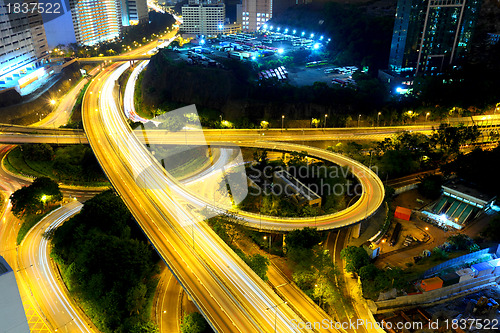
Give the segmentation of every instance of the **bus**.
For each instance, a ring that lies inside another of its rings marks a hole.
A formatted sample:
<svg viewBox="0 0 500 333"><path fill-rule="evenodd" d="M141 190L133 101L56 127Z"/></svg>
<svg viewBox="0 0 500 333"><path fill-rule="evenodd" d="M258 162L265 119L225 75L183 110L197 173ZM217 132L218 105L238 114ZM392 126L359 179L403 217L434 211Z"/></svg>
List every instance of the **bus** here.
<svg viewBox="0 0 500 333"><path fill-rule="evenodd" d="M306 67L316 67L326 65L329 63L326 61L312 61L314 62L310 62L306 63Z"/></svg>

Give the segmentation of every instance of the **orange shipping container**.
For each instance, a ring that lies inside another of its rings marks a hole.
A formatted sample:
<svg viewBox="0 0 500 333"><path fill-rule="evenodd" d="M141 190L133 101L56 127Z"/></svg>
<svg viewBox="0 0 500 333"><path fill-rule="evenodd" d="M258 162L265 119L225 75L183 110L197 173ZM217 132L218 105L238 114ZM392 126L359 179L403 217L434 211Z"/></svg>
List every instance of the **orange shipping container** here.
<svg viewBox="0 0 500 333"><path fill-rule="evenodd" d="M430 278L422 280L421 285L422 290L425 291L429 291L438 289L442 287L443 285L443 281L438 277L432 277L434 278Z"/></svg>
<svg viewBox="0 0 500 333"><path fill-rule="evenodd" d="M409 221L410 220L411 212L412 212L411 209L406 208L398 206L396 209L394 216L397 218Z"/></svg>

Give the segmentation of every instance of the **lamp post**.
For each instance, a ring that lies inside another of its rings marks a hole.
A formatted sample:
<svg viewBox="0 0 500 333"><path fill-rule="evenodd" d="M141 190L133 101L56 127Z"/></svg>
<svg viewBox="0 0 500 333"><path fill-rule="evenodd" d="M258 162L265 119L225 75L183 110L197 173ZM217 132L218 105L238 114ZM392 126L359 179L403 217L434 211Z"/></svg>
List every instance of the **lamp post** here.
<svg viewBox="0 0 500 333"><path fill-rule="evenodd" d="M427 123L428 116L430 115L430 112L427 112L426 115L425 119Z"/></svg>
<svg viewBox="0 0 500 333"><path fill-rule="evenodd" d="M275 309L275 313L274 328L274 332L276 333L277 315L277 307L283 304L287 304L287 302L285 301L282 302L277 304L273 306L266 308L266 310Z"/></svg>
<svg viewBox="0 0 500 333"><path fill-rule="evenodd" d="M326 128L327 116L329 115L325 114L324 128L325 129Z"/></svg>
<svg viewBox="0 0 500 333"><path fill-rule="evenodd" d="M360 127L360 122L361 114L359 114L358 117L358 127Z"/></svg>
<svg viewBox="0 0 500 333"><path fill-rule="evenodd" d="M271 253L270 254L271 248L271 235L269 235L269 243L268 241L269 250L268 257L270 257ZM267 238L267 236L264 236L263 239L266 240Z"/></svg>
<svg viewBox="0 0 500 333"><path fill-rule="evenodd" d="M283 114L282 116L282 125L281 132L283 132L284 126L284 120L285 116Z"/></svg>
<svg viewBox="0 0 500 333"><path fill-rule="evenodd" d="M382 112L378 112L377 117L377 127L379 127L379 120L381 113Z"/></svg>

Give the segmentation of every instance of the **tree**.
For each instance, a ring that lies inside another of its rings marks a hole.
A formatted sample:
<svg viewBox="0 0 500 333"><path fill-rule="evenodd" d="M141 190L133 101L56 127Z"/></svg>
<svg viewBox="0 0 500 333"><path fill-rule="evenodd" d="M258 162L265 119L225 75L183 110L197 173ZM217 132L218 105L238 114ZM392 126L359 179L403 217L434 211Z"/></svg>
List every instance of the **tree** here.
<svg viewBox="0 0 500 333"><path fill-rule="evenodd" d="M447 238L447 241L453 246L454 250L464 250L468 249L475 243L473 239L471 239L468 235L462 234L456 234L458 235L454 235Z"/></svg>
<svg viewBox="0 0 500 333"><path fill-rule="evenodd" d="M207 331L208 327L208 325L205 319L201 314L197 312L193 312L184 316L181 326L181 332L184 333L203 333Z"/></svg>
<svg viewBox="0 0 500 333"><path fill-rule="evenodd" d="M362 267L367 265L370 263L370 259L368 255L365 250L361 247L349 246L341 250L341 257L346 263L345 265L346 271L354 273L359 273L359 271Z"/></svg>
<svg viewBox="0 0 500 333"><path fill-rule="evenodd" d="M24 144L21 149L23 153L23 155L31 160L36 161L51 161L54 157L54 149L49 145L44 143L42 144Z"/></svg>
<svg viewBox="0 0 500 333"><path fill-rule="evenodd" d="M254 254L254 255L246 257L244 261L245 261L250 268L264 281L268 281L267 272L269 264L269 259L259 254Z"/></svg>
<svg viewBox="0 0 500 333"><path fill-rule="evenodd" d="M40 177L35 179L31 185L23 187L11 194L12 213L18 217L28 214L34 214L44 210L46 204L54 203L62 200L62 194L57 183L47 177Z"/></svg>
<svg viewBox="0 0 500 333"><path fill-rule="evenodd" d="M149 315L146 310L157 283L152 277L158 273L157 258L149 243L120 198L113 191L106 191L85 202L80 213L57 228L52 238L53 246L51 256L58 264L70 293L76 293L81 300L85 311L89 311L100 331L109 332L157 333L155 326L148 323Z"/></svg>
<svg viewBox="0 0 500 333"><path fill-rule="evenodd" d="M419 180L422 180L418 185L418 189L419 193L428 198L434 200L438 198L441 194L441 186L443 183L443 177L440 175L427 175Z"/></svg>
<svg viewBox="0 0 500 333"><path fill-rule="evenodd" d="M298 249L300 248L311 249L321 241L321 235L316 228L306 227L302 229L296 229L290 232L286 236L286 244L288 249Z"/></svg>

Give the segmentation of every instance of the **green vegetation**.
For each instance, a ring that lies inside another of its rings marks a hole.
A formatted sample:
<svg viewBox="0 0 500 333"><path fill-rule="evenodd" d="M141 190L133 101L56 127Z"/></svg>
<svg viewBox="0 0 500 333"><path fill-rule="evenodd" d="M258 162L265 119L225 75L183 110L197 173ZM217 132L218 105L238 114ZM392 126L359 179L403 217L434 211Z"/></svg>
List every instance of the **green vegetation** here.
<svg viewBox="0 0 500 333"><path fill-rule="evenodd" d="M44 144L24 144L13 149L7 156L5 165L10 171L27 176L42 177L48 177L56 181L74 185L97 186L104 186L109 185L90 147L86 145L59 146Z"/></svg>
<svg viewBox="0 0 500 333"><path fill-rule="evenodd" d="M446 124L442 124L429 136L419 133L415 133L404 131L391 138L387 138L377 143L375 147L371 145L362 145L355 142L350 142L326 148L334 152L345 154L359 161L368 166L377 167L379 178L395 178L410 174L415 172L438 168L455 159L461 160L460 147L476 142L480 135L478 128L474 126L450 126ZM438 179L434 177L429 179L435 183ZM467 169L471 171L480 169ZM431 183L427 182L426 187ZM480 173L484 175L489 173Z"/></svg>
<svg viewBox="0 0 500 333"><path fill-rule="evenodd" d="M60 205L51 205L46 207L48 208L42 212L38 214L27 214L21 218L23 222L19 230L18 234L16 238L16 242L19 246L29 231L40 221L53 210L57 209Z"/></svg>
<svg viewBox="0 0 500 333"><path fill-rule="evenodd" d="M211 157L210 159L211 150L206 147L194 147L191 149L187 150L183 147L168 145L158 145L151 145L151 148L154 152L154 156L171 175L179 179L190 175L198 171L205 169L211 165Z"/></svg>
<svg viewBox="0 0 500 333"><path fill-rule="evenodd" d="M35 179L31 185L23 187L13 193L10 198L12 206L12 212L17 217L23 217L30 214L37 214L45 210L46 206L54 204L61 200L62 200L62 194L57 183L46 177L41 177Z"/></svg>
<svg viewBox="0 0 500 333"><path fill-rule="evenodd" d="M181 333L203 333L212 332L204 317L198 312L192 312L194 313L186 314L184 317L181 324Z"/></svg>
<svg viewBox="0 0 500 333"><path fill-rule="evenodd" d="M428 198L434 200L438 199L441 194L441 187L443 183L443 177L440 175L427 175L421 179L421 181L418 185L418 189L419 193Z"/></svg>
<svg viewBox="0 0 500 333"><path fill-rule="evenodd" d="M55 231L51 236L53 245L51 256L59 266L64 280L71 294L77 299L84 310L101 332L158 332L156 327L150 323L152 299L158 281L152 277L159 272L158 257L146 239L120 198L113 191L106 191L87 201L79 214L69 220Z"/></svg>
<svg viewBox="0 0 500 333"><path fill-rule="evenodd" d="M378 268L373 264L369 264L360 268L359 273L362 283L362 287L363 293L366 298L377 299L381 291L385 291L393 288L400 289L406 288L408 284L402 270L398 268L388 268L384 270Z"/></svg>
<svg viewBox="0 0 500 333"><path fill-rule="evenodd" d="M447 238L447 242L432 249L430 256L423 257L415 257L415 265L412 261L407 263L407 268L403 270L399 268L386 267L385 269L379 269L372 263L364 249L360 247L349 246L341 251L341 257L346 261L346 271L358 274L361 280L363 293L364 297L376 300L381 292L387 291L393 288L407 292L412 292L416 291L412 282L420 278L423 273L429 269L450 259L458 257L465 254L479 250L479 246L469 237L463 234L457 234ZM473 262L475 263L487 260L491 257L488 255ZM461 264L459 268L469 267L472 263ZM453 271L452 269L448 269L443 274Z"/></svg>
<svg viewBox="0 0 500 333"><path fill-rule="evenodd" d="M175 23L175 19L169 14L163 14L153 11L149 12L149 22L129 27L123 34L120 39L114 42L106 42L100 43L94 46L81 46L75 43L71 43L67 45L57 45L58 52L57 56L63 56L70 57L74 56L79 57L112 56L129 50L128 47L132 47L134 48L155 38L159 37L158 35Z"/></svg>
<svg viewBox="0 0 500 333"><path fill-rule="evenodd" d="M287 251L286 256L293 271L292 279L301 290L313 300L321 307L330 313L337 311L337 307L343 296L336 281L336 276L338 273L337 267L334 265L328 250L324 250L320 243L324 236L315 229L316 228L305 228L295 230L287 234L285 242Z"/></svg>
<svg viewBox="0 0 500 333"><path fill-rule="evenodd" d="M20 244L30 229L35 225L49 212L59 206L58 202L62 200L62 194L57 183L46 177L41 177L35 179L31 185L25 186L11 194L12 213L17 217L23 220L23 223L17 235L17 244Z"/></svg>
<svg viewBox="0 0 500 333"><path fill-rule="evenodd" d="M207 221L209 225L220 238L256 273L259 277L265 281L268 279L267 274L268 267L270 263L268 259L259 254L255 254L249 256L244 253L236 246L236 242L247 233L248 235L248 230L242 225L242 221L239 221L233 214L224 214L210 219Z"/></svg>
<svg viewBox="0 0 500 333"><path fill-rule="evenodd" d="M258 183L260 189L249 187L249 195L238 205L239 209L271 216L292 217L312 217L325 214L330 214L346 208L348 203L356 197L349 197L348 193L355 193L357 180L347 169L319 161L310 161L306 152L298 152L284 153L278 161L268 161L266 149L255 149L253 153L255 162L246 170L248 175ZM273 176L275 171L285 170L315 192L321 197L321 207L313 207L307 204L298 205L291 196L286 195L287 188L279 184L274 184Z"/></svg>
<svg viewBox="0 0 500 333"><path fill-rule="evenodd" d="M177 54L169 50L162 50L152 58L140 83L141 108L153 110L169 110L169 104L182 105L195 104L201 109L215 110L215 112L199 112L207 119L202 118L202 125L218 128L222 125L219 116L223 112L225 121L231 121L236 128L259 128L261 120L280 119L282 114L294 115L295 120L312 117L321 118L327 112L330 126L344 126L350 115L345 110L365 113L367 109L381 108L387 97L387 88L376 79L363 74L357 74L358 85L356 88L330 87L325 83L317 82L310 86L297 87L285 82L279 82L274 80L256 81L258 68L233 59L219 59L225 68L206 68L189 65L179 60Z"/></svg>
<svg viewBox="0 0 500 333"><path fill-rule="evenodd" d="M341 250L341 257L345 262L345 268L347 272L355 273L358 274L363 266L370 264L370 259L366 251L361 247L349 246Z"/></svg>
<svg viewBox="0 0 500 333"><path fill-rule="evenodd" d="M82 103L86 91L91 82L91 80L89 80L84 86L80 92L74 105L72 110L72 114L71 121L67 124L60 127L62 128L84 129L83 128L83 124L81 120Z"/></svg>

